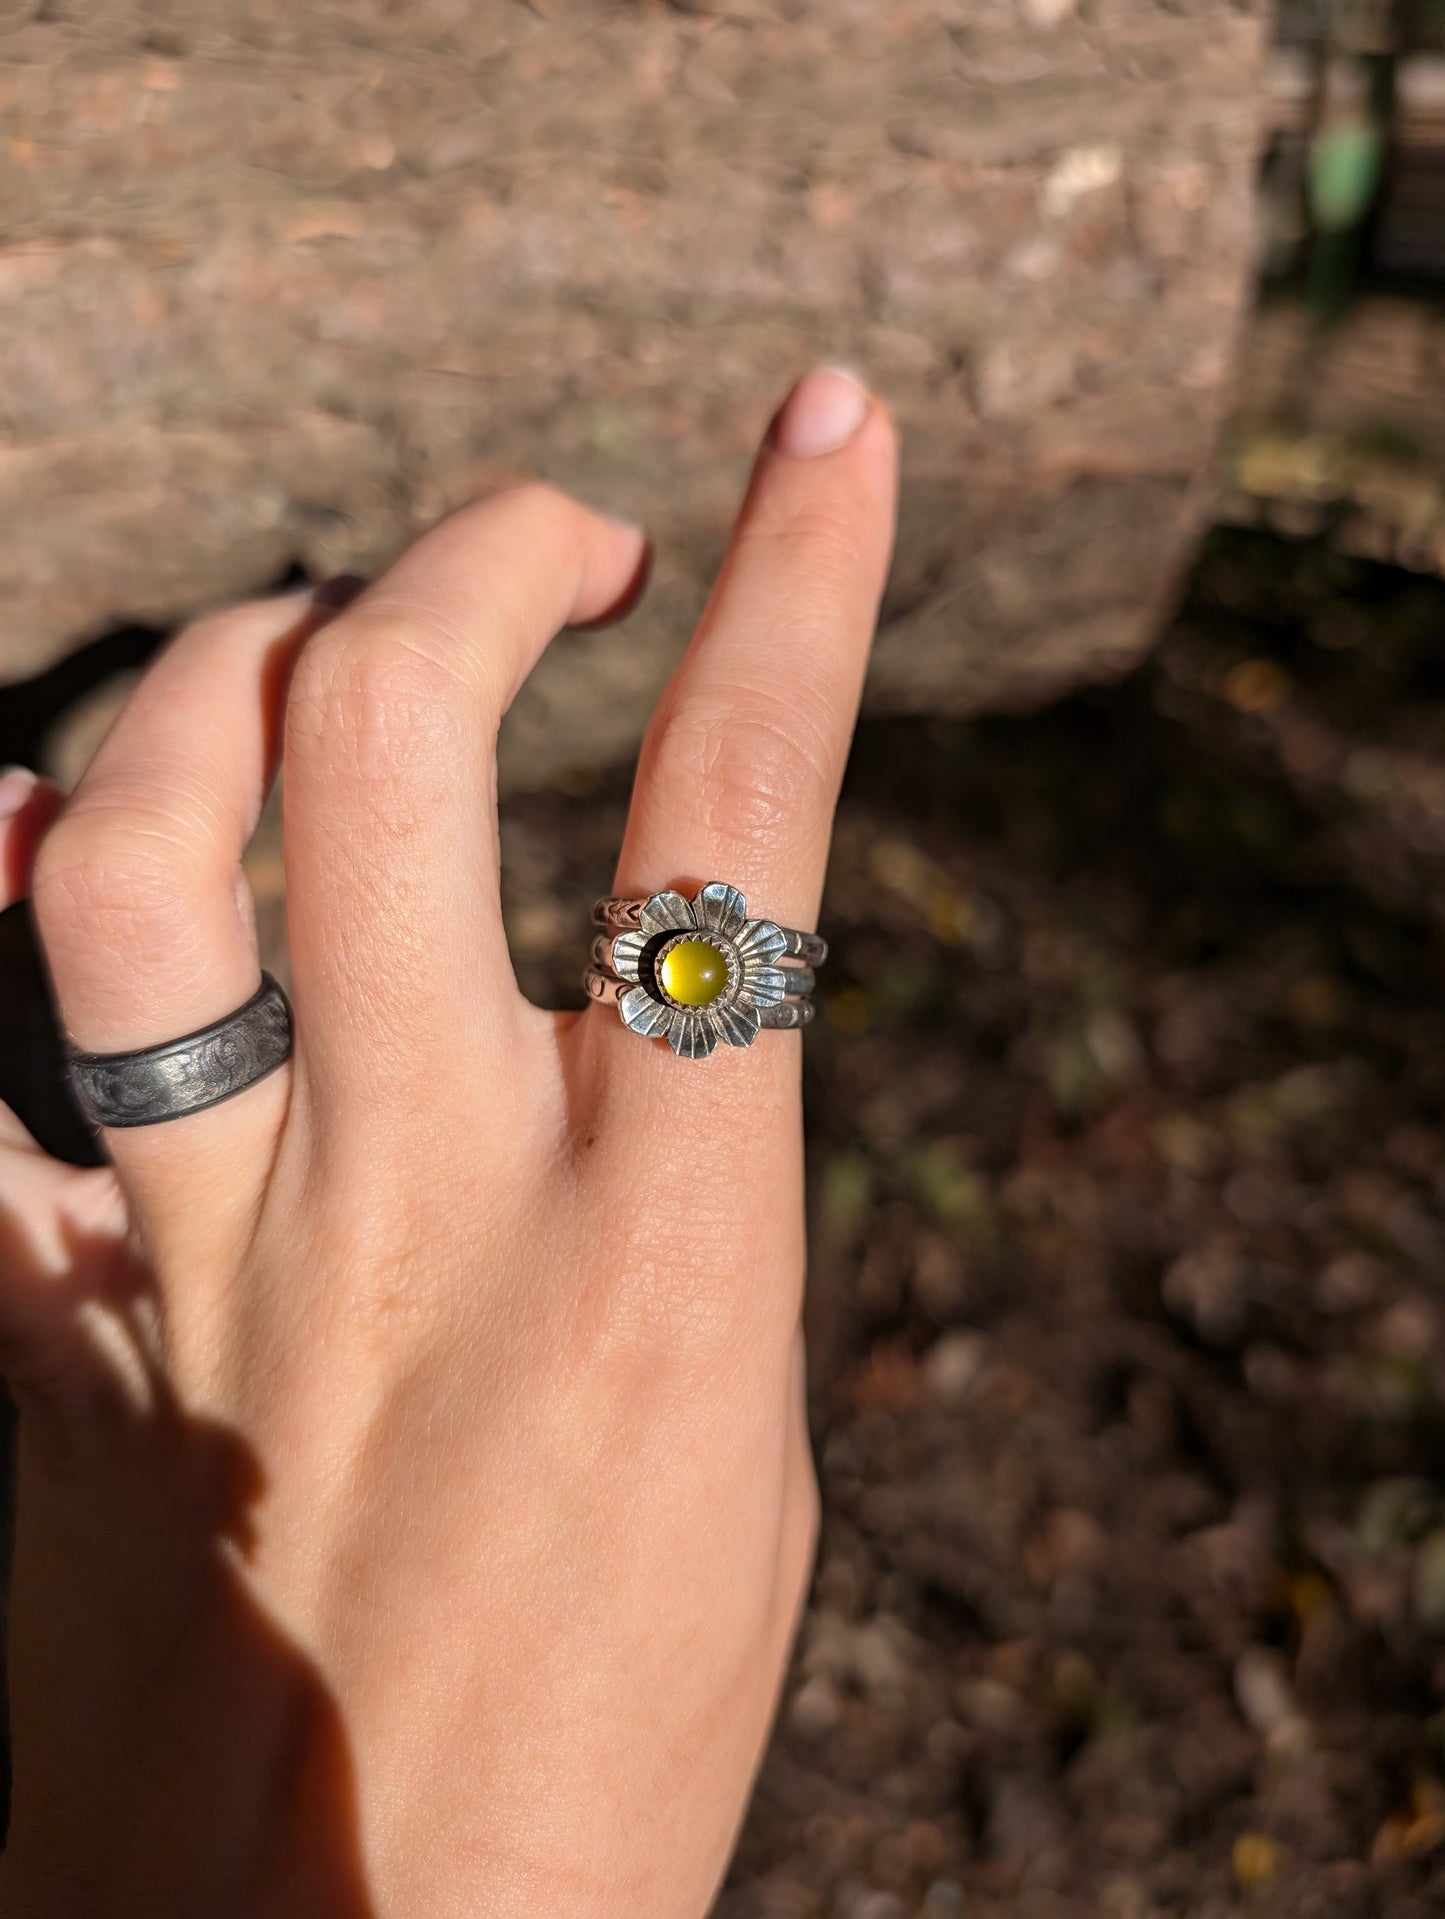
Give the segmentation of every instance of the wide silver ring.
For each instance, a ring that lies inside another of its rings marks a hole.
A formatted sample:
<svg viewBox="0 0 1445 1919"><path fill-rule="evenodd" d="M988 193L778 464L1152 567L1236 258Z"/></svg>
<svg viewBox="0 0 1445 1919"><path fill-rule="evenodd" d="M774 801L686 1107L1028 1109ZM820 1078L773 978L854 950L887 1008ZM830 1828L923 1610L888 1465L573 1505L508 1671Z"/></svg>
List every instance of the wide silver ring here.
<svg viewBox="0 0 1445 1919"><path fill-rule="evenodd" d="M235 1012L201 1029L168 1042L120 1053L95 1054L69 1050L67 1062L71 1084L85 1116L96 1126L123 1128L159 1123L205 1109L235 1096L279 1068L293 1051L290 1005L280 984L266 973L256 994Z"/></svg>
<svg viewBox="0 0 1445 1919"><path fill-rule="evenodd" d="M783 927L769 920L749 918L743 893L718 880L702 886L691 901L676 891L662 891L643 898L605 898L594 903L593 919L605 929L596 942L584 983L591 998L616 1004L624 1024L643 1038L666 1038L676 1056L693 1059L708 1057L720 1043L742 1048L751 1045L761 1031L797 1028L811 1020L814 975L827 956L827 943L817 935Z"/></svg>

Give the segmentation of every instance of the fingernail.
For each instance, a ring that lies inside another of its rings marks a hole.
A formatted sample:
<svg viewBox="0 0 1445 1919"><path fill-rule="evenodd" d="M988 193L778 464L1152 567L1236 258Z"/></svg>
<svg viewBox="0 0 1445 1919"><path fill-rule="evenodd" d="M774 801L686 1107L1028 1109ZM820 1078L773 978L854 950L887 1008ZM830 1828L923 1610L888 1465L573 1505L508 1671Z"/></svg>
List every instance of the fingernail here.
<svg viewBox="0 0 1445 1919"><path fill-rule="evenodd" d="M314 604L332 610L342 610L353 602L368 584L364 577L352 574L341 574L323 581L313 589L312 597Z"/></svg>
<svg viewBox="0 0 1445 1919"><path fill-rule="evenodd" d="M847 369L826 365L809 373L795 386L775 420L771 437L775 450L792 457L813 457L838 450L857 434L869 411L869 396L863 384Z"/></svg>
<svg viewBox="0 0 1445 1919"><path fill-rule="evenodd" d="M0 819L11 818L21 811L30 798L38 784L38 775L29 768L13 765L0 769Z"/></svg>
<svg viewBox="0 0 1445 1919"><path fill-rule="evenodd" d="M589 621L575 623L572 630L585 632L600 631L616 625L629 616L641 600L650 580L654 558L654 548L640 528L634 528L642 537L642 544L637 564L630 580L617 601L601 615ZM631 526L627 521L613 521L620 526ZM609 520L611 515L602 515Z"/></svg>

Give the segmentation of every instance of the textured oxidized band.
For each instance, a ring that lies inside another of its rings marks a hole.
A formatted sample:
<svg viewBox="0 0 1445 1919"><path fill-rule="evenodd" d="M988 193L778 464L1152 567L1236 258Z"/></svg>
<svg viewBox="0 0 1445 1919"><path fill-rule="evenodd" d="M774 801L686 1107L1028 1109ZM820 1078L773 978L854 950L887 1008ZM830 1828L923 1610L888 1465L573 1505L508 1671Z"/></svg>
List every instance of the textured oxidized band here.
<svg viewBox="0 0 1445 1919"><path fill-rule="evenodd" d="M256 994L235 1012L197 1031L155 1046L112 1054L70 1053L68 1063L71 1081L83 1111L94 1125L117 1128L154 1124L195 1112L229 1099L271 1073L289 1057L293 1046L290 1007L282 987L266 973Z"/></svg>

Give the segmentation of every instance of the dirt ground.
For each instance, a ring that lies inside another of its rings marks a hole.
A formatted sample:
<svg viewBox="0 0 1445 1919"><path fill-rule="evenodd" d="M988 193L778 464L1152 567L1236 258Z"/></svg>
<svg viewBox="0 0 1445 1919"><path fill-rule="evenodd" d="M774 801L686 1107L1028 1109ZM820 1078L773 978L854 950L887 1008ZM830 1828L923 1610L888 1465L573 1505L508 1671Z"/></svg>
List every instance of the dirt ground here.
<svg viewBox="0 0 1445 1919"><path fill-rule="evenodd" d="M1445 1907L1445 1165L1440 853L1445 844L1445 590L1437 583L1254 534L1217 534L1158 656L1124 683L1019 721L865 723L840 818L825 915L833 945L823 1021L809 1037L812 1401L826 1516L818 1571L786 1699L718 1919L1209 1919L1243 1910L1289 1919L1410 1919ZM528 991L574 1004L578 914L608 879L626 797L621 777L576 794L517 796L505 811L510 927Z"/></svg>

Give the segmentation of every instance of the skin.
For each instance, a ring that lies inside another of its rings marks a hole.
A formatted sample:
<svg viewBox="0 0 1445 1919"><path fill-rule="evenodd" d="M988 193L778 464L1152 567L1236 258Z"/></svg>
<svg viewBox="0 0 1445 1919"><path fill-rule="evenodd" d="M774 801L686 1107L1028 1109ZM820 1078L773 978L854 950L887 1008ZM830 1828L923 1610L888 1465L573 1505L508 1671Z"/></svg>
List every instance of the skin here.
<svg viewBox="0 0 1445 1919"><path fill-rule="evenodd" d="M814 1551L817 1497L803 1414L799 1323L804 1269L798 1035L776 1034L694 1065L625 1030L612 1007L556 1016L518 994L499 918L493 748L498 720L551 635L623 606L646 561L643 535L538 485L469 505L424 535L349 607L333 614L306 595L222 611L183 631L149 670L67 802L39 782L0 823L0 905L29 892L67 1032L91 1052L149 1045L208 1023L254 992L259 965L239 859L278 763L282 769L296 1051L285 1068L207 1113L105 1135L113 1165L84 1171L49 1160L0 1107L0 1358L21 1406L21 1489L10 1643L16 1786L0 1903L11 1919L112 1915L701 1916L722 1876L768 1727ZM897 454L885 408L860 394L861 424L831 451L850 383L826 371L805 384L769 429L708 609L649 727L615 884L622 894L728 878L769 918L814 925L836 797L892 543Z"/></svg>

